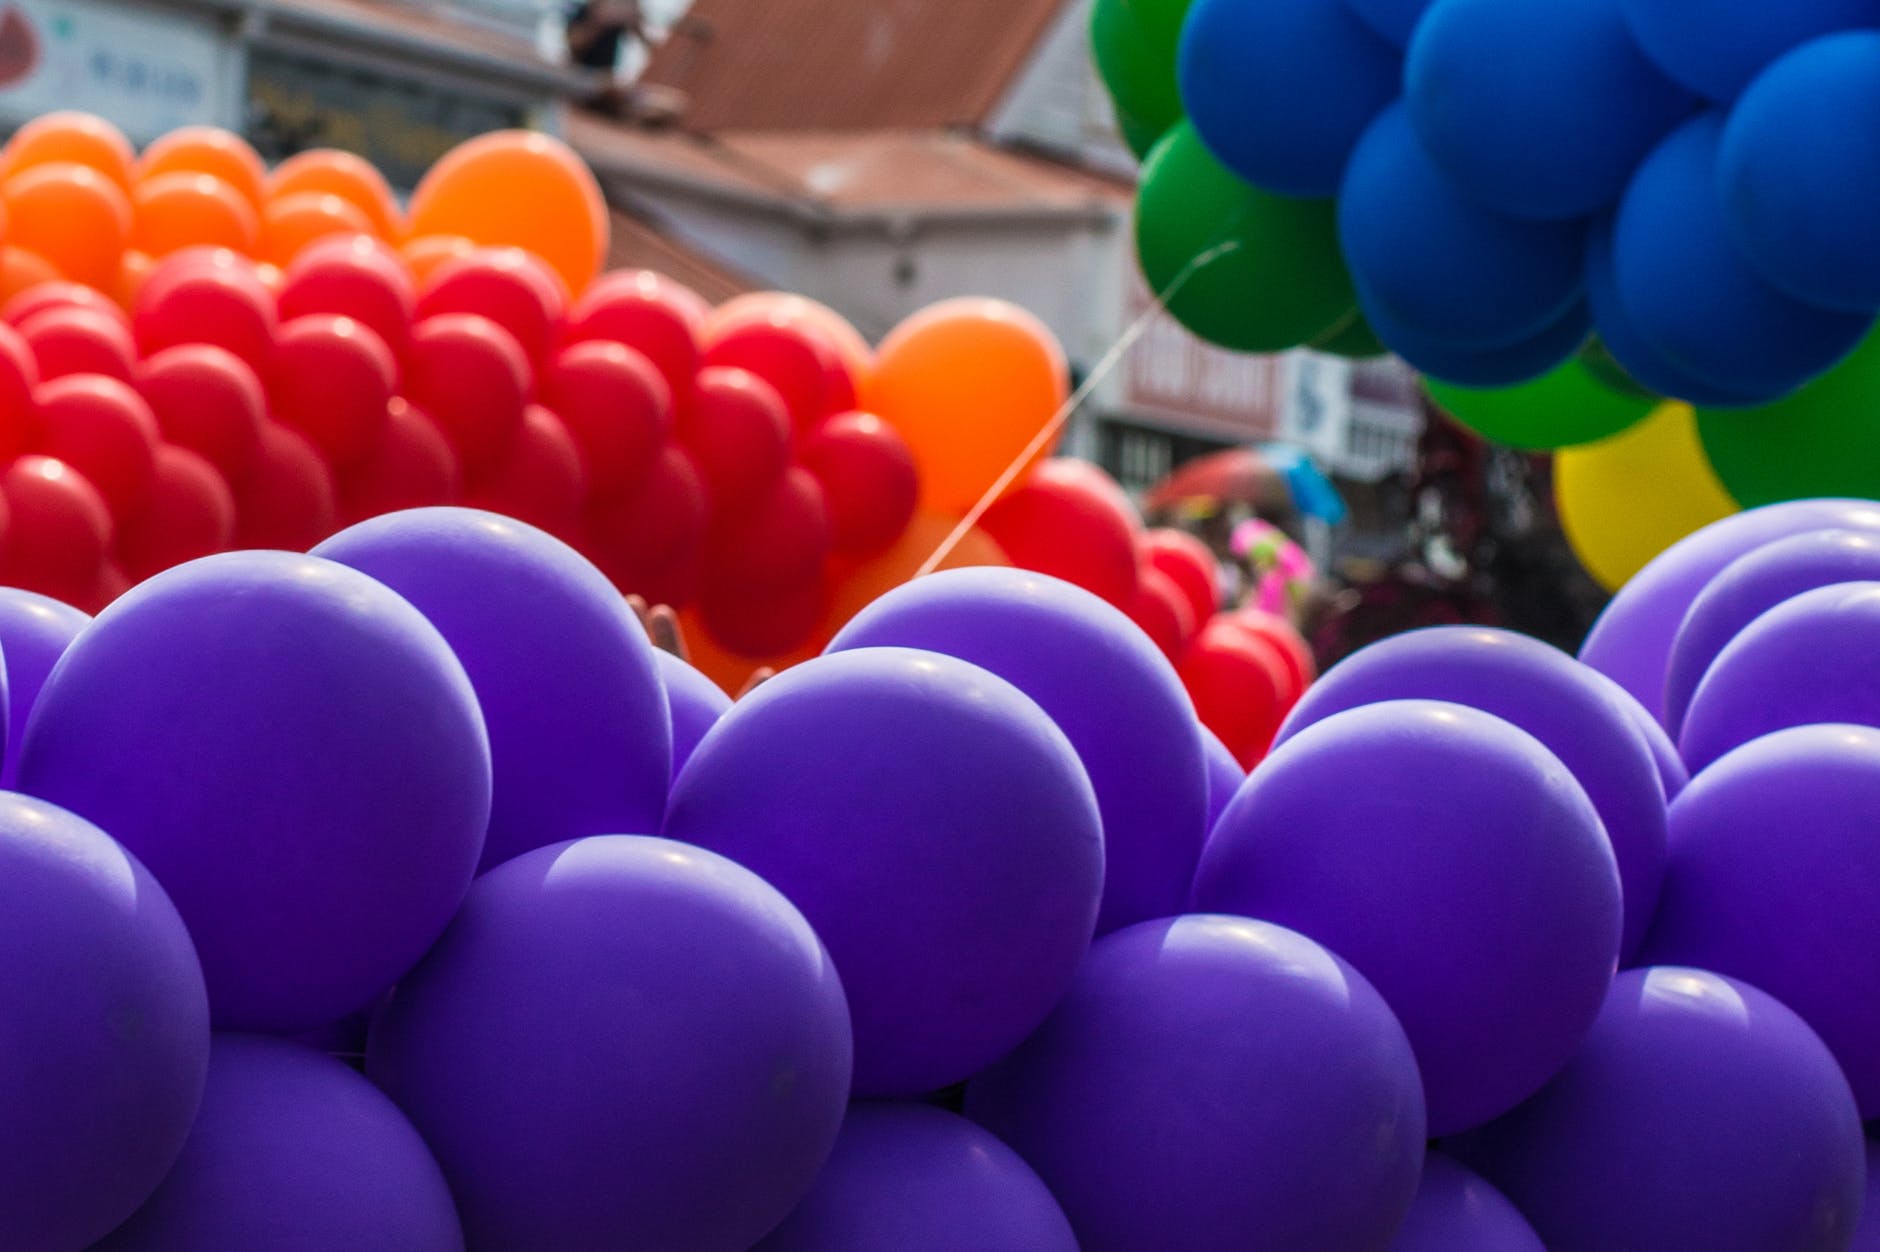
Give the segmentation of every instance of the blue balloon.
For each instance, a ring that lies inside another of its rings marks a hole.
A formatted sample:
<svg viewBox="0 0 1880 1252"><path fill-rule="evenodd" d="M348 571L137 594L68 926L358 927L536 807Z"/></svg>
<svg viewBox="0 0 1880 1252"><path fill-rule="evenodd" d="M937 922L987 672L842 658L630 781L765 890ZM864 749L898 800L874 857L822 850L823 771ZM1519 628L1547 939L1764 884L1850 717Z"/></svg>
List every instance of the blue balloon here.
<svg viewBox="0 0 1880 1252"><path fill-rule="evenodd" d="M1616 292L1640 334L1680 367L1717 388L1747 396L1776 399L1833 366L1857 346L1873 324L1873 315L1838 312L1799 302L1758 275L1729 238L1718 182L1718 156L1723 130L1723 115L1714 111L1698 117L1669 136L1639 168L1614 220L1612 255Z"/></svg>
<svg viewBox="0 0 1880 1252"><path fill-rule="evenodd" d="M87 614L50 597L15 588L0 588L0 657L4 658L3 688L6 710L0 717L0 728L4 728L5 758L0 773L0 788L17 789L19 749L29 714L49 672L69 644L91 620Z"/></svg>
<svg viewBox="0 0 1880 1252"><path fill-rule="evenodd" d="M1587 301L1601 344L1636 383L1660 395L1710 407L1736 407L1761 403L1776 397L1765 394L1738 394L1715 386L1690 374L1642 336L1619 296L1613 274L1611 246L1611 223L1609 219L1594 223L1589 229L1585 265Z"/></svg>
<svg viewBox="0 0 1880 1252"><path fill-rule="evenodd" d="M1876 206L1880 206L1880 31L1858 31L1823 38L1795 50L1760 75L1738 101L1724 130L1718 165L1726 220L1732 238L1762 276L1798 299L1842 311L1869 313L1880 307L1880 228L1876 227Z"/></svg>
<svg viewBox="0 0 1880 1252"><path fill-rule="evenodd" d="M1399 48L1406 47L1410 42L1419 22L1433 0L1346 0L1347 5L1372 29Z"/></svg>
<svg viewBox="0 0 1880 1252"><path fill-rule="evenodd" d="M673 746L672 775L674 779L704 736L724 713L730 709L732 702L726 693L696 668L661 648L655 651L655 658L664 684L671 722Z"/></svg>
<svg viewBox="0 0 1880 1252"><path fill-rule="evenodd" d="M1365 314L1374 332L1391 350L1430 377L1457 386L1484 388L1508 387L1544 375L1581 350L1592 330L1591 315L1583 302L1572 307L1562 319L1531 337L1514 343L1490 348L1472 347L1436 340L1403 329L1379 310L1365 306Z"/></svg>
<svg viewBox="0 0 1880 1252"><path fill-rule="evenodd" d="M1307 198L1333 196L1354 145L1373 118L1398 94L1400 55L1339 0L1194 0L1185 21L1178 56L1179 88L1188 116L1206 146L1222 164L1247 181L1276 194Z"/></svg>
<svg viewBox="0 0 1880 1252"><path fill-rule="evenodd" d="M1668 75L1709 99L1723 103L1734 99L1764 67L1798 45L1830 32L1880 24L1880 3L1871 0L1619 0L1627 23L1644 51Z"/></svg>
<svg viewBox="0 0 1880 1252"><path fill-rule="evenodd" d="M1363 136L1347 168L1337 211L1341 242L1367 317L1393 324L1414 337L1491 348L1521 343L1557 325L1579 301L1584 230L1580 224L1522 221L1491 212L1468 199L1437 169L1415 135L1407 109L1400 102L1384 112Z"/></svg>
<svg viewBox="0 0 1880 1252"><path fill-rule="evenodd" d="M1544 220L1579 218L1615 204L1640 159L1696 106L1692 94L1668 80L1641 54L1626 28L1617 0L1436 0L1417 29L1405 65L1405 98L1418 136L1436 165L1470 198L1501 213Z"/></svg>
<svg viewBox="0 0 1880 1252"><path fill-rule="evenodd" d="M472 509L430 508L390 514L355 525L320 544L314 554L359 570L392 588L417 608L442 634L468 674L487 724L494 773L492 809L480 866L484 870L533 848L593 834L657 832L672 775L668 715L648 636L608 578L562 541L519 521Z"/></svg>

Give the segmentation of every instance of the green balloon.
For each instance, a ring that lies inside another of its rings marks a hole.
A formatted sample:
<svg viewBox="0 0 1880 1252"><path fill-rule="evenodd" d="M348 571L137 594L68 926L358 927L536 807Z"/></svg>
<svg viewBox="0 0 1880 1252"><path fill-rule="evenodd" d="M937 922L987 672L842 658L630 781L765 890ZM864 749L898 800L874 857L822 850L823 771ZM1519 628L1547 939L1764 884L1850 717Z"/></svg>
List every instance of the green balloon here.
<svg viewBox="0 0 1880 1252"><path fill-rule="evenodd" d="M1663 398L1633 379L1596 335L1589 339L1578 355L1579 361L1596 382L1620 394L1657 401Z"/></svg>
<svg viewBox="0 0 1880 1252"><path fill-rule="evenodd" d="M1756 408L1697 410L1699 437L1722 484L1746 508L1793 499L1825 497L1880 498L1880 330L1876 330L1840 365L1784 399Z"/></svg>
<svg viewBox="0 0 1880 1252"><path fill-rule="evenodd" d="M1330 333L1308 345L1317 351L1353 360L1377 358L1388 354L1389 350L1381 341L1361 313L1354 310L1350 318Z"/></svg>
<svg viewBox="0 0 1880 1252"><path fill-rule="evenodd" d="M1645 417L1657 404L1656 399L1622 394L1601 383L1578 359L1571 359L1545 375L1515 387L1485 390L1463 388L1426 378L1423 383L1430 396L1452 417L1494 442L1523 449L1544 450L1595 442L1619 433Z"/></svg>
<svg viewBox="0 0 1880 1252"><path fill-rule="evenodd" d="M1333 201L1279 197L1246 184L1219 164L1205 149L1191 125L1184 121L1171 130L1153 150L1143 170L1136 208L1136 245L1142 271L1152 291L1166 292L1192 261L1224 245L1234 245L1197 268L1169 301L1169 311L1195 335L1226 348L1250 352L1279 351L1321 339L1350 320L1357 300L1338 245Z"/></svg>
<svg viewBox="0 0 1880 1252"><path fill-rule="evenodd" d="M1165 128L1151 126L1136 120L1117 106L1114 111L1119 130L1126 143L1139 161L1144 161L1165 132Z"/></svg>
<svg viewBox="0 0 1880 1252"><path fill-rule="evenodd" d="M1150 145L1139 142L1147 134L1150 143L1183 118L1185 112L1178 89L1176 61L1180 27L1189 0L1098 0L1092 8L1090 35L1096 68L1118 109L1125 136L1141 157Z"/></svg>

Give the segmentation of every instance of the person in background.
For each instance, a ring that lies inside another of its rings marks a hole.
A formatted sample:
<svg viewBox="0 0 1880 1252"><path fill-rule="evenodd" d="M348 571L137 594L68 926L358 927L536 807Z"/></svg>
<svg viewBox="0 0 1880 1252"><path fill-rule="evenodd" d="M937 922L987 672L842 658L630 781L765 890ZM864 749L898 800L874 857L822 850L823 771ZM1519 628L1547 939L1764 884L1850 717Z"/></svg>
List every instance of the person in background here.
<svg viewBox="0 0 1880 1252"><path fill-rule="evenodd" d="M569 10L567 25L567 43L572 64L611 74L617 65L623 43L629 39L646 43L647 33L645 17L638 0L581 0Z"/></svg>

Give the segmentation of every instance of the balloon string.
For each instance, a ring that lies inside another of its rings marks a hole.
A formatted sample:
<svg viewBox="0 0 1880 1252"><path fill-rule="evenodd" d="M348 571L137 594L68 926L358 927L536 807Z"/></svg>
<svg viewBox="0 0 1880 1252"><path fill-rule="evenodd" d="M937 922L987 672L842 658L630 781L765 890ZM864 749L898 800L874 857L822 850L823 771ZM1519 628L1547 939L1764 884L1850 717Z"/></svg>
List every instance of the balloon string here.
<svg viewBox="0 0 1880 1252"><path fill-rule="evenodd" d="M1085 379L922 564L913 577L919 578L934 573L1039 454L1050 445L1067 421L1096 388L1100 386L1186 283L1202 268L1242 247L1239 240L1227 240L1198 254L1184 266L1102 356Z"/></svg>

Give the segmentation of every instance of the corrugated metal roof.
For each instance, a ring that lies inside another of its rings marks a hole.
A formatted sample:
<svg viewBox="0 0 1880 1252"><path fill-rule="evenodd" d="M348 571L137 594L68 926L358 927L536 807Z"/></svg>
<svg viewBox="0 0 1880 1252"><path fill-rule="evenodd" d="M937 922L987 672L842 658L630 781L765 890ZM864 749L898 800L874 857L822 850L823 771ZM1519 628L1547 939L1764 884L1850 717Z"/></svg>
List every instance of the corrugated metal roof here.
<svg viewBox="0 0 1880 1252"><path fill-rule="evenodd" d="M695 130L829 130L970 127L983 123L1006 91L1063 1L1057 0L696 0L683 27L652 57L645 79L685 92L692 102L683 123Z"/></svg>
<svg viewBox="0 0 1880 1252"><path fill-rule="evenodd" d="M917 131L723 132L709 136L640 131L579 113L569 118L568 137L603 177L617 176L623 184L676 190L811 216L831 224L858 219L991 215L1072 217L1113 212L1127 204L1131 191L1126 185L956 134Z"/></svg>

